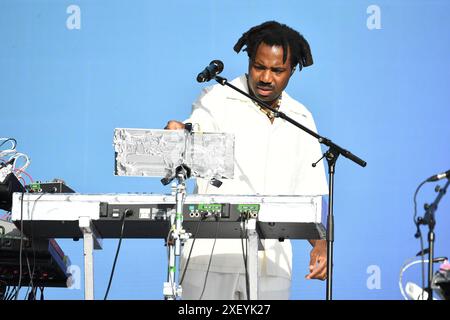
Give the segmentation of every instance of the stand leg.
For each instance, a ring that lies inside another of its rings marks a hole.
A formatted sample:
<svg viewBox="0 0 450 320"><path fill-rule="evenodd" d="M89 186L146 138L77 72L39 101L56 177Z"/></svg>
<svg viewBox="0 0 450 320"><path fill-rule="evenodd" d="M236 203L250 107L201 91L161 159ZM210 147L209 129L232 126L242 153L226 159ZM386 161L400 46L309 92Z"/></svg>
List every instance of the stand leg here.
<svg viewBox="0 0 450 320"><path fill-rule="evenodd" d="M334 219L333 208L334 186L334 175L335 157L331 161L328 156L327 158L329 165L329 201L328 205L327 228L327 268L326 291L326 300L332 300L332 294L333 260L333 256L334 234Z"/></svg>
<svg viewBox="0 0 450 320"><path fill-rule="evenodd" d="M332 284L333 264L333 241L331 240L332 241L327 241L327 262L328 266L327 271L327 277L326 300L332 300Z"/></svg>
<svg viewBox="0 0 450 320"><path fill-rule="evenodd" d="M101 238L97 234L93 226L89 217L79 217L79 226L83 234L83 242L84 264L84 274L85 296L85 300L94 300L94 282L93 259L93 249L101 249Z"/></svg>
<svg viewBox="0 0 450 320"><path fill-rule="evenodd" d="M259 238L256 229L256 219L251 218L247 224L247 234L249 242L249 250L247 253L247 268L249 280L249 300L258 300L258 244Z"/></svg>
<svg viewBox="0 0 450 320"><path fill-rule="evenodd" d="M88 232L84 232L83 239L84 239L83 243L84 247L84 274L85 296L85 300L94 300L94 284L93 261L93 242L94 242L92 233Z"/></svg>
<svg viewBox="0 0 450 320"><path fill-rule="evenodd" d="M189 238L189 235L185 233L182 227L183 217L183 206L186 190L184 181L185 179L184 169L181 170L177 177L178 183L177 185L172 185L172 192L176 197L176 212L171 214L170 218L171 232L167 240L167 245L169 249L169 260L167 280L164 284L163 293L165 300L175 300L182 295L182 287L176 283L177 256L178 258L181 253L181 244Z"/></svg>
<svg viewBox="0 0 450 320"><path fill-rule="evenodd" d="M433 276L433 267L434 251L434 247L435 235L433 230L430 230L428 234L429 248L429 252L428 273L428 289L427 287L428 295L428 300L433 300L432 280Z"/></svg>
<svg viewBox="0 0 450 320"><path fill-rule="evenodd" d="M167 280L164 284L163 292L165 301L166 300L176 300L177 296L181 294L180 289L177 285L175 281L176 261L175 246L171 244L167 244L169 247L169 260Z"/></svg>

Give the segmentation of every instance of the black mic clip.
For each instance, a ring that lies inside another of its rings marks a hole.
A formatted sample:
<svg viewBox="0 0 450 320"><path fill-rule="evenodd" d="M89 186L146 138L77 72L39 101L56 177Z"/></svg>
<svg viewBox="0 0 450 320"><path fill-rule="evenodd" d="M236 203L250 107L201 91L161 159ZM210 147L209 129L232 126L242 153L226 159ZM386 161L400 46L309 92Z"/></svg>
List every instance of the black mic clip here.
<svg viewBox="0 0 450 320"><path fill-rule="evenodd" d="M187 165L183 164L182 164L176 168L174 174L172 171L168 170L166 176L160 180L163 185L167 185L172 182L175 178L177 178L181 175L183 179L184 180L189 179L191 176L191 170Z"/></svg>

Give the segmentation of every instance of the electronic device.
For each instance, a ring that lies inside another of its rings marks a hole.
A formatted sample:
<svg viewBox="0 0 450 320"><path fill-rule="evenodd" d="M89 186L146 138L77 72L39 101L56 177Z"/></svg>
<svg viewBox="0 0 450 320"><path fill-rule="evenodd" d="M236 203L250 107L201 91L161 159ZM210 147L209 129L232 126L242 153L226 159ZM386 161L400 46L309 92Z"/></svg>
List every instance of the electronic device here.
<svg viewBox="0 0 450 320"><path fill-rule="evenodd" d="M70 275L67 270L70 265L70 260L64 253L60 247L54 239L33 238L23 235L18 228L11 222L0 220L0 281L2 285L13 286L17 286L19 282L20 272L20 253L22 250L22 272L20 282L22 286L29 286L32 284L36 287L67 287L71 285L71 280Z"/></svg>
<svg viewBox="0 0 450 320"><path fill-rule="evenodd" d="M32 230L38 237L57 238L82 238L83 234L79 226L80 217L89 217L101 238L119 238L121 233L121 219L125 214L124 238L166 238L170 228L170 215L175 213L175 197L171 195L136 194L15 194L13 200L12 221L17 224L23 224L24 233L29 234ZM183 213L183 228L197 238L242 238L243 222L249 218L256 218L260 238L285 239L324 239L326 230L322 223L321 196L245 196L223 195L197 195L186 195Z"/></svg>
<svg viewBox="0 0 450 320"><path fill-rule="evenodd" d="M76 192L69 187L68 187L63 180L57 179L52 180L54 181L49 182L45 182L37 181L33 183L26 185L26 190L31 193L74 193Z"/></svg>
<svg viewBox="0 0 450 320"><path fill-rule="evenodd" d="M10 211L12 206L12 197L14 192L25 192L26 190L17 178L14 173L7 174L2 182L0 182L0 209Z"/></svg>

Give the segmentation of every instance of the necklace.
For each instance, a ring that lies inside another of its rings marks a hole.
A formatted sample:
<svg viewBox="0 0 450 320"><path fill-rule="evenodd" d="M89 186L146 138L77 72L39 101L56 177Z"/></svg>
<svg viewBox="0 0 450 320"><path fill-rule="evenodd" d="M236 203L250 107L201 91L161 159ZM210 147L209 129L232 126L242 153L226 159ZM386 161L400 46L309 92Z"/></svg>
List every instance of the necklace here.
<svg viewBox="0 0 450 320"><path fill-rule="evenodd" d="M275 117L273 112L253 101L256 106L268 117L272 124L275 118ZM281 103L282 96L280 95L275 106L272 108L275 109L277 111L279 110Z"/></svg>
<svg viewBox="0 0 450 320"><path fill-rule="evenodd" d="M253 100L252 101L262 112L266 114L266 115L273 124L273 120L274 122L275 117L272 111L268 110L267 108L263 107ZM280 96L279 96L276 104L277 105L272 108L278 111L280 107L281 103L282 95L281 93ZM247 87L250 88L249 84L248 83L248 74L245 74L247 81Z"/></svg>

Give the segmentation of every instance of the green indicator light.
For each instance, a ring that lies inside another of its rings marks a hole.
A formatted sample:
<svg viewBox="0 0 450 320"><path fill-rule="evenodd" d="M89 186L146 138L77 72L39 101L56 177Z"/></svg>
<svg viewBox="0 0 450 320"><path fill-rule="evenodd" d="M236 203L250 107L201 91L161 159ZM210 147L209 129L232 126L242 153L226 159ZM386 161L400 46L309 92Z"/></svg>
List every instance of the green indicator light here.
<svg viewBox="0 0 450 320"><path fill-rule="evenodd" d="M259 212L260 205L258 204L239 204L237 208L238 212L243 212L254 211Z"/></svg>
<svg viewBox="0 0 450 320"><path fill-rule="evenodd" d="M205 211L220 211L222 207L222 205L220 204L199 204L198 206L198 210Z"/></svg>
<svg viewBox="0 0 450 320"><path fill-rule="evenodd" d="M30 189L34 191L39 191L40 189L40 183L33 183L29 185Z"/></svg>

